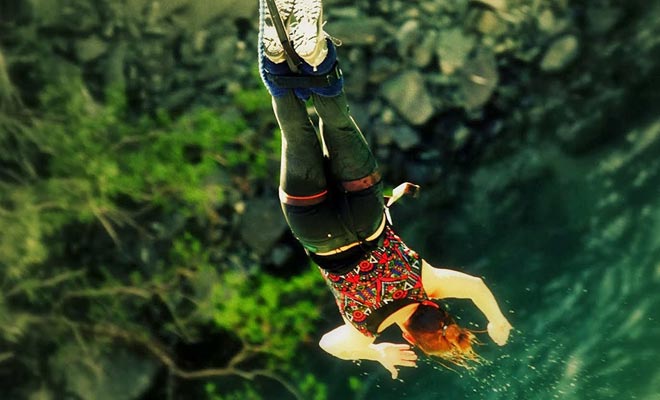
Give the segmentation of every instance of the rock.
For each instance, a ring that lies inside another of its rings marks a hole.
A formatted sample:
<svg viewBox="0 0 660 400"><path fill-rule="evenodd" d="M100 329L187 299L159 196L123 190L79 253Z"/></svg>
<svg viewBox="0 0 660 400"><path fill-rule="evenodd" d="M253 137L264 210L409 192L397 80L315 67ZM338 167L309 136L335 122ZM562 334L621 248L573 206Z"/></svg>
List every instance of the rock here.
<svg viewBox="0 0 660 400"><path fill-rule="evenodd" d="M488 10L481 10L474 20L474 25L477 31L483 34L496 36L501 34L504 32L505 26L503 22L499 16L495 12Z"/></svg>
<svg viewBox="0 0 660 400"><path fill-rule="evenodd" d="M286 222L282 214L279 202L275 198L269 197L267 198L256 198L249 200L246 204L245 211L241 218L239 229L241 237L259 256L263 256L268 253L288 228Z"/></svg>
<svg viewBox="0 0 660 400"><path fill-rule="evenodd" d="M452 138L453 144L452 142L452 147L454 151L458 150L464 147L472 135L471 130L462 124L453 134Z"/></svg>
<svg viewBox="0 0 660 400"><path fill-rule="evenodd" d="M469 54L475 46L475 41L474 37L468 35L460 28L453 28L439 32L438 37L436 51L439 58L440 66L440 70L446 74L452 74L463 66Z"/></svg>
<svg viewBox="0 0 660 400"><path fill-rule="evenodd" d="M554 72L562 70L570 64L577 57L579 49L579 43L577 38L573 35L565 35L555 40L546 51L540 63L541 70L547 72Z"/></svg>
<svg viewBox="0 0 660 400"><path fill-rule="evenodd" d="M421 42L418 46L414 47L412 55L412 61L415 66L419 68L424 68L428 66L431 62L435 54L435 48L437 40L437 33L431 30L427 30L425 35Z"/></svg>
<svg viewBox="0 0 660 400"><path fill-rule="evenodd" d="M296 255L291 247L292 246L282 245L276 245L272 250L269 255L270 255L270 261L274 266L279 267L283 267Z"/></svg>
<svg viewBox="0 0 660 400"><path fill-rule="evenodd" d="M212 21L230 21L238 18L255 19L257 15L258 2L239 0L209 1L171 0L160 2L161 14L170 18L175 15L181 18L172 19L178 29L189 32L197 31L214 24ZM151 0L132 0L138 2L153 1Z"/></svg>
<svg viewBox="0 0 660 400"><path fill-rule="evenodd" d="M504 11L507 7L507 0L473 0L473 3L481 4L493 10Z"/></svg>
<svg viewBox="0 0 660 400"><path fill-rule="evenodd" d="M380 84L396 73L398 71L400 71L400 64L394 60L388 57L377 56L369 65L370 69L368 78L370 83L376 84Z"/></svg>
<svg viewBox="0 0 660 400"><path fill-rule="evenodd" d="M402 150L406 151L411 149L420 144L421 140L419 134L413 129L407 125L404 125L396 128L393 139L397 146Z"/></svg>
<svg viewBox="0 0 660 400"><path fill-rule="evenodd" d="M104 41L97 36L95 34L94 36L76 41L75 46L75 52L77 56L78 60L84 63L92 61L96 59L107 52L109 45Z"/></svg>
<svg viewBox="0 0 660 400"><path fill-rule="evenodd" d="M537 20L538 26L540 30L544 33L551 35L557 34L561 32L566 30L570 23L568 19L564 18L557 18L553 11L549 9L545 9L538 15Z"/></svg>
<svg viewBox="0 0 660 400"><path fill-rule="evenodd" d="M385 31L386 21L379 17L362 17L362 18L339 20L333 21L332 26L328 28L329 33L340 40L347 45L372 45L385 36Z"/></svg>
<svg viewBox="0 0 660 400"><path fill-rule="evenodd" d="M433 115L435 111L433 105L431 96L425 83L424 78L420 72L414 70L404 72L395 77L384 84L381 90L382 94L385 98L400 115L410 123L414 125L421 125L428 121Z"/></svg>
<svg viewBox="0 0 660 400"><path fill-rule="evenodd" d="M394 142L394 137L395 135L393 127L387 124L383 123L378 123L373 126L374 136L375 140L377 144L377 148L384 148L388 146Z"/></svg>
<svg viewBox="0 0 660 400"><path fill-rule="evenodd" d="M418 19L412 19L405 22L396 33L397 49L401 58L408 61L417 67L422 68L426 67L431 61L434 55L436 38L434 31L423 29Z"/></svg>
<svg viewBox="0 0 660 400"><path fill-rule="evenodd" d="M81 354L81 348L77 345L72 344L61 346L58 351L49 361L53 373L65 383L67 392L73 397L85 400L100 400L133 399L139 398L148 389L157 370L157 363L150 359L138 356L123 349L117 348L112 351L102 351L98 348L87 345L85 354Z"/></svg>
<svg viewBox="0 0 660 400"><path fill-rule="evenodd" d="M495 56L490 50L480 50L474 58L469 61L462 71L460 84L462 103L467 110L474 110L479 108L485 104L490 98L498 84L499 78Z"/></svg>
<svg viewBox="0 0 660 400"><path fill-rule="evenodd" d="M402 24L396 33L395 38L397 42L397 49L401 57L405 58L412 52L412 48L419 42L423 34L418 20L409 20Z"/></svg>

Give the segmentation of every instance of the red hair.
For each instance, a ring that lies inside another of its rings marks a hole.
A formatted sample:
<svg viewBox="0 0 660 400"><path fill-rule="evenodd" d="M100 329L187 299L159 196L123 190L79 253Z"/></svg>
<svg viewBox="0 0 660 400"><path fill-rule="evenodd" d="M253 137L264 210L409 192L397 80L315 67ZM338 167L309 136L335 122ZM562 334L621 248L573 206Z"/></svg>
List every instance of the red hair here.
<svg viewBox="0 0 660 400"><path fill-rule="evenodd" d="M428 355L438 357L460 366L470 368L470 362L479 362L480 358L471 346L477 342L475 335L470 331L459 326L451 315L437 304L428 300L421 303L410 318L403 325L403 337L411 344L417 347Z"/></svg>

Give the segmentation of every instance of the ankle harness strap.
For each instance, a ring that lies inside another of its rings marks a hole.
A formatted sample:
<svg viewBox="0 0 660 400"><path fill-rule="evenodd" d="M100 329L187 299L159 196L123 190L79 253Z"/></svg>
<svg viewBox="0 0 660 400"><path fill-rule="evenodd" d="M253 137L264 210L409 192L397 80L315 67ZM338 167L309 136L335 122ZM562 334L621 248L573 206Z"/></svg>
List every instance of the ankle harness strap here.
<svg viewBox="0 0 660 400"><path fill-rule="evenodd" d="M328 87L333 85L342 78L342 73L337 61L334 65L327 74L317 75L276 75L266 71L265 74L267 80L277 87L293 89L300 88L317 88Z"/></svg>

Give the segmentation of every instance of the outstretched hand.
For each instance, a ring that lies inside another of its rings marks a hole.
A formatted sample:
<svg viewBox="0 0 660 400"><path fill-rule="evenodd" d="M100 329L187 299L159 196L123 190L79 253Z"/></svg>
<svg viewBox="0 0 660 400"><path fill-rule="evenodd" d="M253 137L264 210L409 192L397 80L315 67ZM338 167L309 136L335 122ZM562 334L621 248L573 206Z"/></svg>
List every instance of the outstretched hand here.
<svg viewBox="0 0 660 400"><path fill-rule="evenodd" d="M398 370L396 366L416 367L417 356L409 344L397 344L385 342L383 343L373 344L370 346L377 351L378 355L377 361L381 363L391 374L393 379L397 379L398 375Z"/></svg>
<svg viewBox="0 0 660 400"><path fill-rule="evenodd" d="M487 330L489 335L495 343L501 346L505 345L509 337L510 332L512 327L506 318L501 318L503 319L488 323Z"/></svg>

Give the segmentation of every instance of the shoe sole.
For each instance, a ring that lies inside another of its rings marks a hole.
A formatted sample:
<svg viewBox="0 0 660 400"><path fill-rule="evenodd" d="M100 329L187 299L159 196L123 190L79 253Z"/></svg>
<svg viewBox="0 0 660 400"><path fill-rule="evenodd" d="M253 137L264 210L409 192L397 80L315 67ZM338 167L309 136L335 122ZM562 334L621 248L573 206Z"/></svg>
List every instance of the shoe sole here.
<svg viewBox="0 0 660 400"><path fill-rule="evenodd" d="M266 4L264 12L265 13L262 31L263 36L262 40L265 56L274 63L281 63L286 59L285 57L284 50L281 43L267 5ZM284 0L286 1L275 2L284 25L288 25L288 21L293 13L293 9L295 4L295 0Z"/></svg>
<svg viewBox="0 0 660 400"><path fill-rule="evenodd" d="M318 66L325 58L327 54L327 46L324 33L322 28L323 24L323 10L321 5L318 9L318 15L310 17L309 13L303 14L301 18L296 18L296 24L292 29L291 33L294 49L302 59L314 67ZM296 11L303 12L300 9L294 10L294 19L296 16ZM314 42L314 47L309 49L310 42Z"/></svg>

